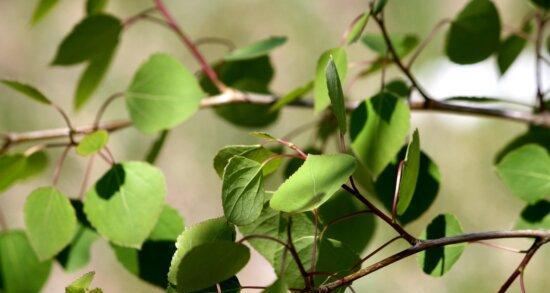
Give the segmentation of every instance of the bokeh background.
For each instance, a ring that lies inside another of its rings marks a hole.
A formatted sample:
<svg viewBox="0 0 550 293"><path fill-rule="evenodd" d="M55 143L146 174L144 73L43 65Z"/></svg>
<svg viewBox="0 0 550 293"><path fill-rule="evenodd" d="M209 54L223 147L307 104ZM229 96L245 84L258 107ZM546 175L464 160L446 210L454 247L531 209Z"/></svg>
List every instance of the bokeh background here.
<svg viewBox="0 0 550 293"><path fill-rule="evenodd" d="M146 22L138 23L125 31L108 75L91 101L83 110L76 112L71 109L74 89L82 67L49 67L59 42L84 15L82 0L65 0L38 25L31 27L29 23L36 0L0 0L0 77L18 79L35 85L70 112L75 125L90 123L99 105L109 94L124 90L139 64L152 53L159 51L168 52L179 58L188 67L195 70L199 67L172 33L159 26ZM165 0L168 6L188 34L194 38L210 36L228 38L239 47L274 34L288 36L288 43L271 54L276 72L272 91L283 93L313 78L318 56L327 49L336 46L348 23L366 8L367 0ZM501 120L430 113L413 113L412 125L419 128L422 147L438 165L442 174L442 183L438 197L428 212L407 228L417 236L432 218L443 211L456 214L465 231L499 230L512 228L524 204L510 193L498 179L493 166L494 154L508 142L526 129L525 125ZM203 110L172 132L158 162L159 167L165 172L169 191L168 201L182 213L188 226L203 220L221 215L221 183L212 167L212 160L218 149L226 145L258 142L246 134L249 130L226 124L210 110ZM412 257L368 276L354 285L358 292L495 292L520 261L521 255L471 244L450 273L439 279L425 275ZM533 47L528 47L505 76L499 77L494 58L472 66L453 65L442 55L444 32L440 32L412 69L422 84L433 96L440 97L459 95L491 95L532 103L535 91ZM79 272L67 275L56 263L43 292L63 292L65 285L89 270L97 271L94 284L108 292L163 292L139 280L120 265L106 242L102 240L93 245L91 263ZM392 33L414 32L423 38L440 19L454 16L467 0L392 0L385 11L388 28ZM0 88L0 131L25 131L64 126L56 113L5 88ZM37 186L51 184L52 164L42 177L16 186L0 196L0 205L10 228L24 227L22 209L27 194ZM141 160L154 137L141 134L132 128L112 135L109 146L117 160ZM527 292L549 292L550 247L544 247L528 267L525 277ZM273 269L256 253L252 260L239 275L242 285L265 285L274 280ZM77 195L86 161L72 153L65 164L59 186L65 194ZM276 123L265 130L277 136L284 135L296 126L316 119L312 111L304 109L285 109ZM517 28L522 18L531 8L527 0L496 0L503 23ZM125 19L152 4L150 0L111 0L108 12ZM357 83L351 92L354 99L365 99L377 91L380 81L377 75ZM392 231L379 223L369 248L376 247L393 236ZM359 43L349 50L351 61L370 60L374 55ZM105 119L127 118L124 102L118 100L107 112ZM218 60L226 52L222 46L208 45L201 48L209 60ZM505 240L496 242L526 249L530 242L523 240ZM404 248L402 242L386 249L377 259ZM94 178L98 178L108 166L102 162L95 164ZM297 143L307 144L312 135L307 133L296 139ZM59 150L50 150L51 162L59 156ZM375 23L370 23L366 30L376 32ZM394 70L388 70L389 77L399 74ZM511 291L520 292L516 281ZM545 83L550 80L546 70Z"/></svg>

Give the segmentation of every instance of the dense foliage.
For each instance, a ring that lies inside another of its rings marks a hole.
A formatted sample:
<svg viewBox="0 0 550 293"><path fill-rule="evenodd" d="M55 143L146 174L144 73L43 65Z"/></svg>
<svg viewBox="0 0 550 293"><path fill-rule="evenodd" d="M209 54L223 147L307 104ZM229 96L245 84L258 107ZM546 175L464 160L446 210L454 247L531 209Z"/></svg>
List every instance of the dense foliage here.
<svg viewBox="0 0 550 293"><path fill-rule="evenodd" d="M143 62L126 88L106 99L91 126L74 126L63 108L38 89L18 80L2 80L5 87L61 113L67 129L4 134L0 157L0 192L40 174L48 163L47 150L59 147L65 149L57 161L51 185L36 188L26 199L24 210L25 230L8 229L0 217L0 292L38 292L47 280L54 261L70 272L83 268L89 262L91 245L100 238L108 241L121 265L136 276L169 292L237 292L245 288L276 292L343 292L358 279L416 253L421 271L436 277L449 272L470 243L500 238L531 238L534 244L523 251L524 259L499 289L505 292L518 276L523 281L523 271L539 247L550 241L550 101L542 83L542 66L549 66L550 40L543 32L550 20L549 0L531 0L532 10L512 32L504 35L497 5L489 0L472 0L453 18L436 24L432 33L422 40L414 34L391 35L385 25L383 14L389 12L386 0L369 1L367 9L350 23L339 44L321 55L310 81L277 98L269 89L274 73L269 54L287 42L287 37L274 36L229 52L222 61L210 64L174 19L162 0L155 0L153 6L123 21L107 12L108 0L87 0L85 4L87 14L59 44L52 66L86 64L74 93L74 108L85 107L104 77L116 52L121 34L136 21L158 22L174 32L202 67L197 76L172 55L158 52ZM435 202L441 182L437 164L422 149L422 132L411 128L411 110L439 111L510 119L529 124L529 130L503 147L495 157L495 171L512 194L525 202L525 210L517 217L515 230L465 233L455 215L440 212L418 237L407 232L407 225L420 217ZM223 183L220 192L224 215L186 228L181 214L165 202L167 190L163 172L154 165L171 129L187 120L201 108L214 107L215 113L232 125L257 130L277 121L279 112L291 106L310 107L322 119L315 125L319 144L302 148L288 139L261 132L251 132L259 144L225 146L213 157L213 167ZM447 32L444 54L455 64L473 64L495 56L502 75L531 42L535 48L537 89L532 107L520 110L508 101L492 97L451 97L435 100L417 81L410 68L436 32L445 28ZM143 161L118 162L108 148L109 137L124 127L134 127L143 133L159 135ZM89 162L80 196L70 197L56 186L65 157L71 150ZM272 284L241 284L236 276L249 259L253 248L271 264L279 279ZM383 75L379 93L362 101L350 100L345 86L376 73ZM348 76L348 47L363 46L378 56L357 76ZM381 247L365 253L375 218L397 234ZM101 122L102 114L113 100L124 98L130 121ZM408 242L409 248L366 267L365 261L396 240ZM66 292L102 292L90 285L95 272L90 272L66 287ZM96 182L88 185L93 159L105 159L111 166ZM36 25L57 4L57 0L39 0L31 23ZM274 190L266 190L265 179L281 169L287 179ZM384 80L385 69L396 65L404 79ZM339 152L325 153L329 141L338 142ZM363 33L367 25L378 26L379 34Z"/></svg>

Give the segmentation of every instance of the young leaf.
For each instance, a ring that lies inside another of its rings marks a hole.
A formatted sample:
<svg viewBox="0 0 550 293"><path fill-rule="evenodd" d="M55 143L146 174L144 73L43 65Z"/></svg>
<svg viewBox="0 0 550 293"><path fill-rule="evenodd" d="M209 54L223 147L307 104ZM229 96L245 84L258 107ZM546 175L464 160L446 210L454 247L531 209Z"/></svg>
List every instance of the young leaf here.
<svg viewBox="0 0 550 293"><path fill-rule="evenodd" d="M451 61L460 64L472 64L482 61L490 56L498 49L500 41L500 32L501 28L499 14L494 4L488 0L471 0L452 22L447 37L445 50L447 55Z"/></svg>
<svg viewBox="0 0 550 293"><path fill-rule="evenodd" d="M1 82L5 85L18 92L32 99L41 103L47 104L51 104L51 101L42 93L37 89L31 86L17 81L9 80L2 80Z"/></svg>
<svg viewBox="0 0 550 293"><path fill-rule="evenodd" d="M427 211L433 203L438 193L441 179L441 174L436 164L424 152L420 152L420 157L418 177L414 194L411 202L415 202L401 215L396 218L403 224L407 224L417 219ZM375 182L375 193L389 211L391 212L396 182L395 177L397 173L398 166L398 162L406 157L406 147L403 147L392 163L386 167Z"/></svg>
<svg viewBox="0 0 550 293"><path fill-rule="evenodd" d="M122 25L119 19L109 15L98 14L87 17L74 27L72 31L65 38L60 45L53 61L51 65L63 65L61 66L71 65L100 58L111 53L118 43L119 36L122 30Z"/></svg>
<svg viewBox="0 0 550 293"><path fill-rule="evenodd" d="M147 240L156 241L175 241L179 235L183 232L184 228L184 220L178 211L166 203L161 213L153 230L149 236Z"/></svg>
<svg viewBox="0 0 550 293"><path fill-rule="evenodd" d="M91 224L96 228L99 233L112 242L121 246L139 248L152 231L163 209L166 192L165 180L161 171L151 165L141 162L125 162L114 166L85 194L84 205L84 211Z"/></svg>
<svg viewBox="0 0 550 293"><path fill-rule="evenodd" d="M350 134L352 142L351 146L360 161L368 168L372 175L376 178L392 160L398 152L403 144L410 126L410 111L406 103L389 92L382 92L360 104L352 113L350 121Z"/></svg>
<svg viewBox="0 0 550 293"><path fill-rule="evenodd" d="M178 292L191 292L202 289L207 288L231 277L241 270L247 263L250 257L250 252L248 248L242 244L235 243L227 241L216 241L196 246L184 255L179 264L177 276L177 286Z"/></svg>
<svg viewBox="0 0 550 293"><path fill-rule="evenodd" d="M277 279L277 280L261 292L264 293L288 293L289 291L289 289L283 279Z"/></svg>
<svg viewBox="0 0 550 293"><path fill-rule="evenodd" d="M33 25L37 23L45 17L59 2L59 0L40 0L37 5L33 13L31 24Z"/></svg>
<svg viewBox="0 0 550 293"><path fill-rule="evenodd" d="M314 109L317 114L330 105L330 99L327 87L326 70L331 55L333 59L340 77L340 83L343 84L347 74L347 54L344 48L337 48L331 49L323 53L320 57L317 63L316 76L314 83Z"/></svg>
<svg viewBox="0 0 550 293"><path fill-rule="evenodd" d="M543 199L533 204L526 206L522 211L519 219L516 224L515 229L550 229L550 201Z"/></svg>
<svg viewBox="0 0 550 293"><path fill-rule="evenodd" d="M46 261L40 262L30 245L26 235L23 231L17 230L0 232L0 282L3 292L39 292L46 282L48 278L51 268L51 261Z"/></svg>
<svg viewBox="0 0 550 293"><path fill-rule="evenodd" d="M216 64L214 68L220 80L230 87L241 91L268 94L270 94L269 85L273 78L274 72L269 56L266 55L252 59L222 62ZM269 111L271 105L267 104L258 105L258 104L243 103L237 104L226 105L214 108L215 113L225 120L237 126L257 128L266 126L276 121L279 115L278 111ZM208 94L213 95L220 94L219 90L213 85L209 78L203 74L200 79L200 83L203 88Z"/></svg>
<svg viewBox="0 0 550 293"><path fill-rule="evenodd" d="M79 142L77 148L76 146L76 151L79 155L84 156L88 156L94 154L98 152L107 144L109 137L108 131L103 130L99 130L92 133L88 134Z"/></svg>
<svg viewBox="0 0 550 293"><path fill-rule="evenodd" d="M401 177L398 195L397 212L398 215L403 215L411 203L416 188L419 171L420 159L420 142L418 130L415 130L408 146Z"/></svg>
<svg viewBox="0 0 550 293"><path fill-rule="evenodd" d="M525 201L529 203L534 203L541 199L546 198L550 196L550 156L546 150L542 147L534 144L528 144L517 149L507 154L497 166L497 172L499 176L507 186L511 189L512 193Z"/></svg>
<svg viewBox="0 0 550 293"><path fill-rule="evenodd" d="M408 54L418 45L419 41L418 36L411 34L407 34L403 35L393 35L389 37L395 50L397 54L400 58L404 57ZM389 51L387 47L386 42L383 36L378 34L366 34L361 39L362 43L370 49L377 53L382 58L388 58Z"/></svg>
<svg viewBox="0 0 550 293"><path fill-rule="evenodd" d="M97 233L91 229L80 224L70 244L56 256L56 259L66 272L74 272L82 268L88 264L90 259L90 251L92 244L100 237Z"/></svg>
<svg viewBox="0 0 550 293"><path fill-rule="evenodd" d="M24 208L24 216L27 233L30 242L39 259L43 261L51 258L61 251L65 246L71 242L76 231L77 223L75 212L68 198L53 187L42 187L33 191L27 198Z"/></svg>
<svg viewBox="0 0 550 293"><path fill-rule="evenodd" d="M200 101L204 95L197 82L193 74L176 59L166 54L155 54L150 57L148 61L141 66L135 74L131 83L126 93L126 104L132 120L137 128L141 131L147 133L151 133L166 129L170 129L190 118L199 108Z"/></svg>
<svg viewBox="0 0 550 293"><path fill-rule="evenodd" d="M256 132L251 132L249 133L250 135L258 138L263 139L267 141L277 141L277 138L276 138L268 133L267 132L263 132L255 131Z"/></svg>
<svg viewBox="0 0 550 293"><path fill-rule="evenodd" d="M92 271L85 274L73 282L68 286L66 287L65 292L68 293L84 293L88 292L88 289L92 282L95 275L95 271Z"/></svg>
<svg viewBox="0 0 550 293"><path fill-rule="evenodd" d="M177 285L178 267L183 256L194 247L198 245L220 240L229 241L235 241L236 234L234 226L228 223L226 219L222 217L223 218L218 218L206 220L188 228L177 238L176 245L177 249L172 258L168 275L168 280L172 285Z"/></svg>
<svg viewBox="0 0 550 293"><path fill-rule="evenodd" d="M367 24L370 17L370 13L371 12L367 11L361 15L354 24L351 28L347 36L346 37L346 44L350 45L351 44L355 43L360 38L363 31Z"/></svg>
<svg viewBox="0 0 550 293"><path fill-rule="evenodd" d="M286 37L276 36L264 39L249 45L235 50L226 55L224 58L227 61L233 61L251 59L269 54L272 50L286 43L287 39Z"/></svg>
<svg viewBox="0 0 550 293"><path fill-rule="evenodd" d="M441 276L448 271L449 271L459 258L466 246L466 244L462 243L429 249L419 253L418 262L426 274L437 277ZM457 219L452 214L441 214L432 220L423 233L420 238L427 240L458 235L463 233L461 226Z"/></svg>
<svg viewBox="0 0 550 293"><path fill-rule="evenodd" d="M224 170L230 159L236 156L244 157L262 164L269 158L276 154L265 148L260 145L231 145L223 148L218 152L214 158L213 163L214 168L221 179L223 175ZM263 175L266 176L276 171L282 162L281 158L277 158L271 160L262 166Z"/></svg>
<svg viewBox="0 0 550 293"><path fill-rule="evenodd" d="M273 209L286 212L302 212L312 210L318 207L328 200L348 179L354 171L357 165L354 157L344 154L337 154L335 155L309 155L303 165L288 179L277 189L270 202L270 205Z"/></svg>
<svg viewBox="0 0 550 293"><path fill-rule="evenodd" d="M234 156L229 161L225 168L223 176L222 195L222 204L226 218L230 222L236 225L246 225L251 223L258 218L262 210L265 194L263 183L262 165L255 161L239 156Z"/></svg>
<svg viewBox="0 0 550 293"><path fill-rule="evenodd" d="M327 86L329 97L331 102L332 110L337 119L340 131L342 135L346 133L347 129L346 108L344 102L344 95L342 89L338 72L332 56L330 56L329 61L326 68L326 74Z"/></svg>
<svg viewBox="0 0 550 293"><path fill-rule="evenodd" d="M308 93L313 89L314 83L315 82L311 81L306 84L302 86L296 88L289 92L279 99L271 106L269 110L270 112L274 112L295 101L300 98L304 95Z"/></svg>

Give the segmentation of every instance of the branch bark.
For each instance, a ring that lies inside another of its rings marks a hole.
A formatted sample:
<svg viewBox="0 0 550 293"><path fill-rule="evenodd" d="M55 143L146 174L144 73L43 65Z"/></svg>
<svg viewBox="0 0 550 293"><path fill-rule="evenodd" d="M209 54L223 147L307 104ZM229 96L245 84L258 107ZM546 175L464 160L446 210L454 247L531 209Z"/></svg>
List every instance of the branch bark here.
<svg viewBox="0 0 550 293"><path fill-rule="evenodd" d="M498 291L500 293L506 292L511 285L519 275L523 274L524 270L536 252L544 243L549 241L550 239L539 238L535 240L533 244L527 252L523 259L518 266L509 277Z"/></svg>

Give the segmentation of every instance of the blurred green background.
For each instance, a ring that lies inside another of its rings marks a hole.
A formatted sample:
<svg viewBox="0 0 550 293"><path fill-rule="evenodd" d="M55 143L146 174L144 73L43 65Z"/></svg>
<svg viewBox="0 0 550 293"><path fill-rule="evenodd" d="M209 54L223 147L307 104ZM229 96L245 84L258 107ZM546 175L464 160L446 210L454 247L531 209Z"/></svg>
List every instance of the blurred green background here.
<svg viewBox="0 0 550 293"><path fill-rule="evenodd" d="M49 67L50 62L61 40L84 15L83 1L65 0L38 25L31 27L29 23L36 0L0 0L0 77L21 80L36 86L69 111L75 124L90 124L99 105L108 95L125 89L138 65L152 53L162 51L171 53L195 71L199 67L172 33L155 24L140 22L125 31L108 75L88 105L78 113L72 110L72 95L82 67ZM308 81L313 77L318 56L327 49L336 46L348 23L366 8L367 0L166 0L167 5L190 37L224 37L241 46L272 35L288 35L288 43L271 54L276 72L272 90L282 94ZM437 199L427 213L407 228L417 236L432 218L443 212L454 213L461 221L464 231L500 230L512 228L524 204L510 193L498 179L492 164L495 153L509 141L524 131L526 126L518 123L480 118L430 113L413 113L412 124L420 130L422 148L438 165L442 174L442 185ZM246 134L249 130L227 124L208 110L203 110L172 132L158 162L159 167L165 172L169 191L168 201L184 215L187 226L203 220L221 215L221 183L212 167L212 157L225 145L258 142ZM451 271L440 279L424 275L413 257L368 276L354 285L358 292L495 292L519 262L521 255L471 244ZM456 95L494 95L530 103L534 97L534 69L532 48L528 48L505 76L499 78L494 59L470 66L452 65L441 55L444 33L440 32L413 68L421 83L436 97ZM106 241L97 241L92 248L92 261L84 270L68 275L56 264L43 292L62 292L66 284L87 271L96 270L95 285L109 292L159 292L163 291L141 281L118 264ZM385 15L389 31L396 33L414 32L423 38L440 19L454 16L467 0L391 0ZM57 113L4 88L0 88L0 132L45 129L64 125ZM37 186L51 184L52 164L44 176L14 187L0 197L0 204L10 228L23 227L22 206L28 193ZM126 129L112 136L109 145L117 160L141 160L154 137L142 135L133 129ZM527 292L548 292L550 285L548 275L550 248L545 246L528 267L525 277ZM65 164L59 186L64 193L77 196L86 161L71 153ZM274 279L273 269L257 253L239 276L242 285L266 285ZM310 109L284 109L277 122L266 130L281 137L297 126L316 119ZM531 9L527 0L496 0L503 23L517 28L522 17ZM107 10L122 19L152 5L149 0L111 0ZM380 81L377 75L356 84L351 92L354 99L363 99L372 95L379 87ZM393 236L392 231L380 223L368 248L374 248ZM350 61L366 60L375 56L359 43L350 49ZM215 45L200 47L209 60L214 61L222 57L226 49ZM120 99L107 112L105 120L128 117ZM495 242L527 249L529 242L524 240L505 240ZM404 248L404 243L393 245L370 262ZM100 176L108 166L97 160L92 178ZM313 134L299 136L296 142L306 145ZM53 163L60 151L52 149L50 159ZM375 24L370 22L366 30L377 33ZM388 76L397 76L396 70L389 70ZM520 292L517 281L511 291Z"/></svg>

